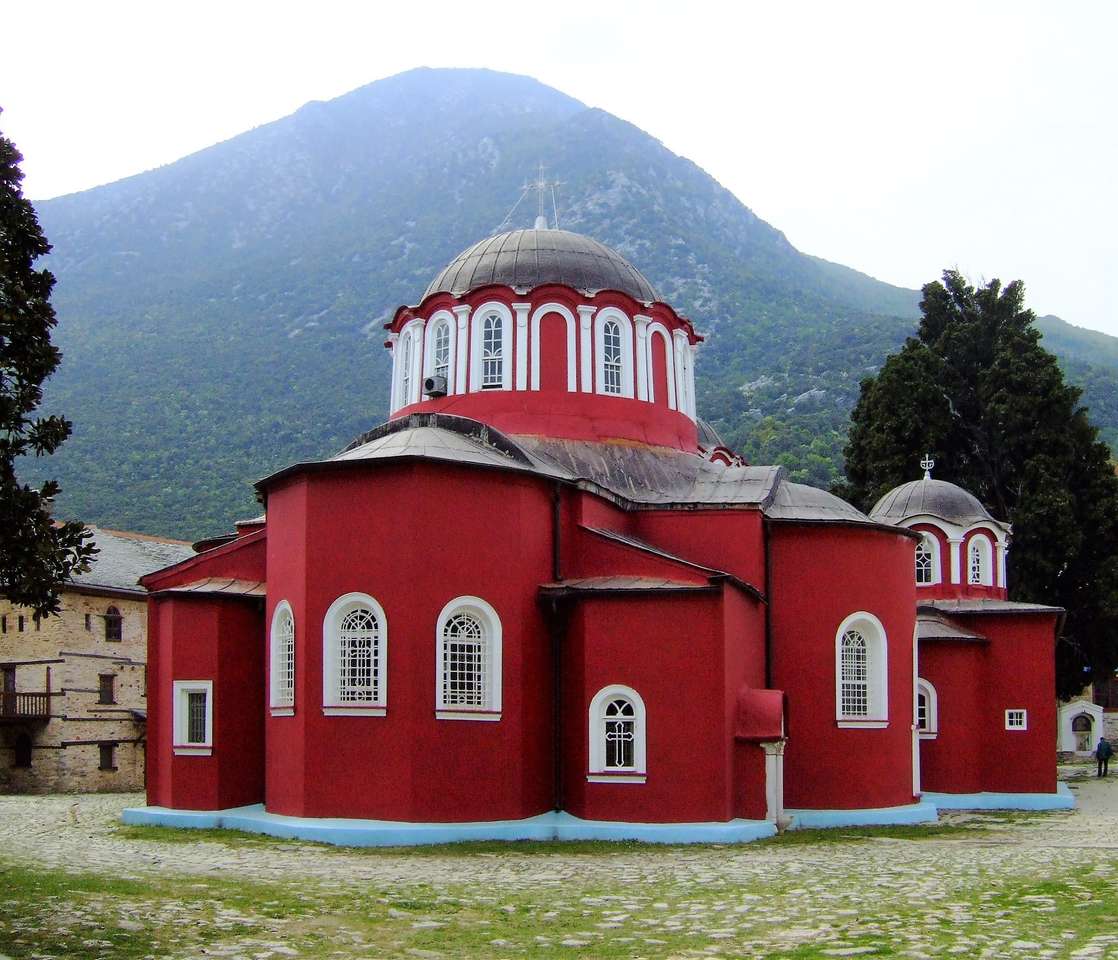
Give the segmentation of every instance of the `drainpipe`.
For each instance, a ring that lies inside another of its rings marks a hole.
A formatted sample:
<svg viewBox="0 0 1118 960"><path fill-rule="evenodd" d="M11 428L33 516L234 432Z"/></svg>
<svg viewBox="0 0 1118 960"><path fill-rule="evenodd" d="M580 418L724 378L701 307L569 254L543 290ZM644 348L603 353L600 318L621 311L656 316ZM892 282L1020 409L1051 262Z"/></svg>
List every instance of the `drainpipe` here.
<svg viewBox="0 0 1118 960"><path fill-rule="evenodd" d="M764 591L765 595L764 626L765 633L764 644L765 667L764 671L766 688L771 689L773 684L772 675L772 629L771 618L772 596L771 590L772 580L772 563L771 546L769 534L769 520L762 518L763 549L765 560L765 578Z"/></svg>
<svg viewBox="0 0 1118 960"><path fill-rule="evenodd" d="M552 499L552 577L555 582L562 580L561 561L561 509L562 501L560 483L556 481L553 488Z"/></svg>

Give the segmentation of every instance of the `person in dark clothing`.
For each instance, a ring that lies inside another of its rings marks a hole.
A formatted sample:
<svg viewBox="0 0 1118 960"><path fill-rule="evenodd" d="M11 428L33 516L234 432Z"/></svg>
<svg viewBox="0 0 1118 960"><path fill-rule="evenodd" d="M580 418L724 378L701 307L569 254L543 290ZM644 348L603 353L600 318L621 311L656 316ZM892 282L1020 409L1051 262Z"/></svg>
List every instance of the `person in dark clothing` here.
<svg viewBox="0 0 1118 960"><path fill-rule="evenodd" d="M1108 772L1108 762L1113 753L1113 750L1109 742L1104 738L1100 738L1095 751L1095 755L1097 760L1097 777L1101 778L1107 776Z"/></svg>

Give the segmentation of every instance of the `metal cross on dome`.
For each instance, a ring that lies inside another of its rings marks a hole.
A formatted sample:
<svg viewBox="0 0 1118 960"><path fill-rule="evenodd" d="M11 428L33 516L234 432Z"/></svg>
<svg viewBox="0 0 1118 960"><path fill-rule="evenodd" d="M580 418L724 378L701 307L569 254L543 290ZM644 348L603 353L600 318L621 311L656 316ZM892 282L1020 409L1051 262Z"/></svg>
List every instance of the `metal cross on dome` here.
<svg viewBox="0 0 1118 960"><path fill-rule="evenodd" d="M920 462L920 467L925 471L924 475L924 479L931 479L931 470L935 467L935 462L928 453L925 453L924 457Z"/></svg>

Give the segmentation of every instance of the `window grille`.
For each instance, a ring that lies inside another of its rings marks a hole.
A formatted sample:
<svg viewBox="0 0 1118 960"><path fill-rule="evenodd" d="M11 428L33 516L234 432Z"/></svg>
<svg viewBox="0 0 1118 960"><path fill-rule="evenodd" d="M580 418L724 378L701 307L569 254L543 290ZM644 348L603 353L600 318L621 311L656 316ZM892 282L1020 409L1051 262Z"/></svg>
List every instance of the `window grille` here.
<svg viewBox="0 0 1118 960"><path fill-rule="evenodd" d="M498 315L490 315L484 319L482 331L482 389L503 388L503 341L502 318Z"/></svg>
<svg viewBox="0 0 1118 960"><path fill-rule="evenodd" d="M926 693L920 692L917 696L917 726L918 730L927 732L928 728L928 699Z"/></svg>
<svg viewBox="0 0 1118 960"><path fill-rule="evenodd" d="M435 376L449 377L449 359L450 325L444 322L437 326L434 337L434 360L432 372Z"/></svg>
<svg viewBox="0 0 1118 960"><path fill-rule="evenodd" d="M622 394L622 369L621 334L619 325L614 321L607 321L603 328L603 389L606 394Z"/></svg>
<svg viewBox="0 0 1118 960"><path fill-rule="evenodd" d="M915 561L916 579L917 584L931 584L933 580L933 554L926 540L917 545Z"/></svg>
<svg viewBox="0 0 1118 960"><path fill-rule="evenodd" d="M487 686L488 660L485 633L480 620L465 612L456 614L447 621L443 635L443 685L442 696L444 705L483 708L488 706L486 694Z"/></svg>
<svg viewBox="0 0 1118 960"><path fill-rule="evenodd" d="M841 715L848 717L867 717L869 713L869 671L867 642L862 634L855 630L848 630L843 635L841 643Z"/></svg>
<svg viewBox="0 0 1118 960"><path fill-rule="evenodd" d="M399 406L405 406L410 402L412 375L412 337L410 332L404 335L401 342L401 369Z"/></svg>
<svg viewBox="0 0 1118 960"><path fill-rule="evenodd" d="M276 625L275 648L273 666L275 672L273 706L280 707L289 707L294 705L295 671L295 634L294 621L290 611L285 609L281 614Z"/></svg>
<svg viewBox="0 0 1118 960"><path fill-rule="evenodd" d="M206 744L206 733L207 695L206 691L198 690L187 691L187 730L186 743L191 744Z"/></svg>
<svg viewBox="0 0 1118 960"><path fill-rule="evenodd" d="M603 714L604 727L605 769L635 769L635 711L632 703L624 698L615 698L607 704Z"/></svg>
<svg viewBox="0 0 1118 960"><path fill-rule="evenodd" d="M114 606L110 606L107 610L105 616L105 641L118 641L122 640L122 616L119 610Z"/></svg>
<svg viewBox="0 0 1118 960"><path fill-rule="evenodd" d="M379 649L379 624L373 612L365 607L357 607L346 614L341 620L338 637L339 703L376 703L380 700Z"/></svg>
<svg viewBox="0 0 1118 960"><path fill-rule="evenodd" d="M992 582L987 569L987 554L985 548L988 542L983 538L979 537L972 540L969 549L969 583L980 585Z"/></svg>
<svg viewBox="0 0 1118 960"><path fill-rule="evenodd" d="M1010 730L1018 729L1021 730L1027 729L1027 712L1023 709L1010 709L1005 711L1005 729Z"/></svg>

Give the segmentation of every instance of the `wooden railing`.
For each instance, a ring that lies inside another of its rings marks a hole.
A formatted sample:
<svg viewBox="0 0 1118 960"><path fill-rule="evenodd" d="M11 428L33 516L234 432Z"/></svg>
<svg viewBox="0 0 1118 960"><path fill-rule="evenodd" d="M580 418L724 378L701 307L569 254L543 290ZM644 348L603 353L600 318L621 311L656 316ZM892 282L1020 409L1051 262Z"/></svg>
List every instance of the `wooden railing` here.
<svg viewBox="0 0 1118 960"><path fill-rule="evenodd" d="M49 717L50 707L50 696L48 692L28 692L0 691L0 719L32 719Z"/></svg>

